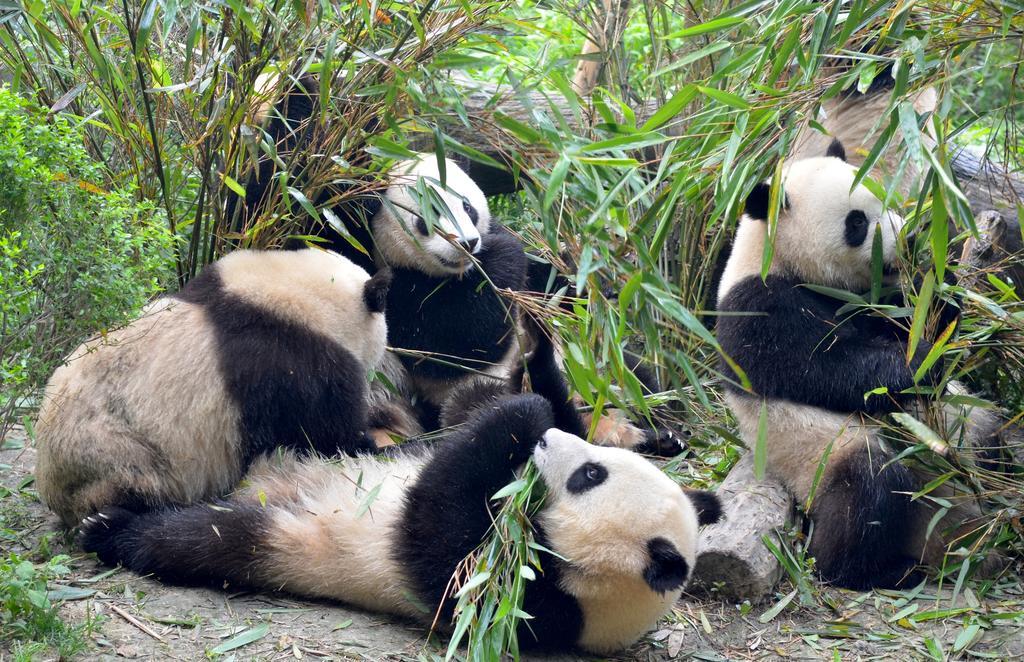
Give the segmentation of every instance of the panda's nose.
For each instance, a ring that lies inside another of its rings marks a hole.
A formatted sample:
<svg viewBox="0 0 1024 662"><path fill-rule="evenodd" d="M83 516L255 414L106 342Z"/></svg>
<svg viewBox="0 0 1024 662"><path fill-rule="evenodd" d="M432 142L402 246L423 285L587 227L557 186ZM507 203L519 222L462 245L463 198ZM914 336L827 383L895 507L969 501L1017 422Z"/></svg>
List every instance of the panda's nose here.
<svg viewBox="0 0 1024 662"><path fill-rule="evenodd" d="M469 253L473 254L479 245L480 241L479 237L466 240L466 239L461 240L458 242L461 247Z"/></svg>

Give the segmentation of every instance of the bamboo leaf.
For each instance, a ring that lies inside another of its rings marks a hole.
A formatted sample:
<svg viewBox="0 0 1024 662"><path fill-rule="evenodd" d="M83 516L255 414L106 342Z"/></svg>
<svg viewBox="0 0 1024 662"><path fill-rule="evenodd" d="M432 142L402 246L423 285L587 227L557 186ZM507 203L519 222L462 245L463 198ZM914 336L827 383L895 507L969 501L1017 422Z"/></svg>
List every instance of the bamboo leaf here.
<svg viewBox="0 0 1024 662"><path fill-rule="evenodd" d="M474 589L480 586L489 580L491 576L490 571L483 571L476 574L460 587L459 591L454 596L455 598L459 598L467 594Z"/></svg>
<svg viewBox="0 0 1024 662"><path fill-rule="evenodd" d="M524 479L519 479L510 483L502 488L491 497L491 500L498 500L518 493L527 486L527 481Z"/></svg>
<svg viewBox="0 0 1024 662"><path fill-rule="evenodd" d="M908 344L906 358L907 364L911 362L923 333L935 285L934 273L930 271L925 275L914 311Z"/></svg>
<svg viewBox="0 0 1024 662"><path fill-rule="evenodd" d="M545 212L549 211L555 199L559 195L571 162L563 153L559 158L552 170L548 181L543 200L542 207Z"/></svg>
<svg viewBox="0 0 1024 662"><path fill-rule="evenodd" d="M725 105L742 110L746 110L750 108L750 104L737 94L716 88L706 87L697 85L697 90L703 94Z"/></svg>
<svg viewBox="0 0 1024 662"><path fill-rule="evenodd" d="M679 111L691 102L697 93L696 87L692 85L686 85L678 91L662 106L649 118L641 128L642 131L652 131L661 126L677 115Z"/></svg>
<svg viewBox="0 0 1024 662"><path fill-rule="evenodd" d="M295 199L306 212L315 219L319 219L319 215L315 208L303 192L296 188L289 186L287 190L290 196Z"/></svg>
<svg viewBox="0 0 1024 662"><path fill-rule="evenodd" d="M759 480L764 480L767 461L767 401L762 400L760 408L758 421L757 436L754 449L754 475Z"/></svg>
<svg viewBox="0 0 1024 662"><path fill-rule="evenodd" d="M798 594L798 589L794 589L780 600L768 610L758 618L760 623L765 624L770 622L781 613L783 609L791 603L793 599Z"/></svg>
<svg viewBox="0 0 1024 662"><path fill-rule="evenodd" d="M250 644L266 636L269 632L269 626L266 622L244 631L210 650L207 656L212 657L223 654Z"/></svg>
<svg viewBox="0 0 1024 662"><path fill-rule="evenodd" d="M942 191L942 187L938 185L938 179L933 179L933 191L929 232L936 278L938 282L944 282L946 266L948 254L948 212Z"/></svg>
<svg viewBox="0 0 1024 662"><path fill-rule="evenodd" d="M878 304L882 286L884 263L882 237L882 228L880 223L875 225L872 241L871 266L872 277L871 282L870 300L871 304Z"/></svg>
<svg viewBox="0 0 1024 662"><path fill-rule="evenodd" d="M742 23L746 19L742 16L727 16L717 18L707 22L685 28L665 36L664 39L679 38L687 38L724 30Z"/></svg>
<svg viewBox="0 0 1024 662"><path fill-rule="evenodd" d="M946 453L948 449L946 442L928 426L910 415L902 412L896 412L891 415L898 423L935 452L941 455Z"/></svg>

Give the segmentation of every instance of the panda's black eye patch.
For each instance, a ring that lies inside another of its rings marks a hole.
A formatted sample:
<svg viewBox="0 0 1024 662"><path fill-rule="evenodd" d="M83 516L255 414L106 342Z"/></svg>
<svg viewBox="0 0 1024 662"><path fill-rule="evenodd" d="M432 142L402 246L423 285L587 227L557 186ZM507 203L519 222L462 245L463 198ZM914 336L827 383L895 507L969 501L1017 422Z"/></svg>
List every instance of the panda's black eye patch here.
<svg viewBox="0 0 1024 662"><path fill-rule="evenodd" d="M867 238L869 222L865 213L861 210L854 210L849 212L845 220L844 238L848 246L853 247L858 247L862 245Z"/></svg>
<svg viewBox="0 0 1024 662"><path fill-rule="evenodd" d="M578 495L591 489L598 486L606 480L608 476L608 471L603 465L592 462L587 462L576 469L569 478L566 484L566 488L570 494Z"/></svg>
<svg viewBox="0 0 1024 662"><path fill-rule="evenodd" d="M474 226L477 225L479 218L478 212L476 210L467 200L463 200L462 205L463 209L470 219Z"/></svg>
<svg viewBox="0 0 1024 662"><path fill-rule="evenodd" d="M424 218L417 214L413 214L414 227L418 233L424 236L428 235L428 228Z"/></svg>

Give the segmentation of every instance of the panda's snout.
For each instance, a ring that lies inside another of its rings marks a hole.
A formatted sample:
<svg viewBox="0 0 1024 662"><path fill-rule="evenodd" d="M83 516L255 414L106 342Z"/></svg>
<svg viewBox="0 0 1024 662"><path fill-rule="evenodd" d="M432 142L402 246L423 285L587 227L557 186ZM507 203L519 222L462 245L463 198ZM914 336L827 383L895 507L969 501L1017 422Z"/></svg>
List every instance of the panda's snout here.
<svg viewBox="0 0 1024 662"><path fill-rule="evenodd" d="M463 239L458 241L459 246L467 252L474 255L477 251L480 244L480 240L478 236L470 239Z"/></svg>

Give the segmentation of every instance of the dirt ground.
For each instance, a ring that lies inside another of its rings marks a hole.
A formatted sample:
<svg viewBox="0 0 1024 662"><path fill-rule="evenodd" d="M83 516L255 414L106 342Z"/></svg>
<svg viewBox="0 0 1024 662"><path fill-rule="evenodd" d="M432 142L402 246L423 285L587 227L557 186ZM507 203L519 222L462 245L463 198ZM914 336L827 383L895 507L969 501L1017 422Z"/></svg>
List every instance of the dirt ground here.
<svg viewBox="0 0 1024 662"><path fill-rule="evenodd" d="M56 529L56 519L40 504L30 483L36 455L21 429L13 431L0 449L0 482L6 489L0 503L2 522L17 522L17 539L4 550L30 556L47 535L51 552L72 554L72 575L50 589L69 595L60 608L64 620L77 624L92 616L100 616L91 636L90 648L80 659L260 659L419 660L444 659L444 642L428 638L422 627L334 604L301 600L282 594L238 593L171 587L124 570L107 568L77 551ZM645 660L894 659L1024 659L1024 590L1018 577L1005 577L989 587L976 584L957 593L930 585L916 592L814 590L814 600L803 606L797 597L780 606L794 588L785 581L776 594L762 603L737 605L707 597L685 596L675 611L659 628L617 660ZM15 642L0 642L0 662L8 658ZM544 658L552 661L588 659L565 656Z"/></svg>

